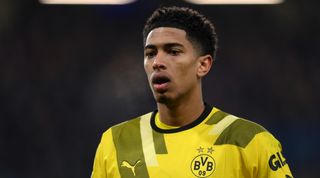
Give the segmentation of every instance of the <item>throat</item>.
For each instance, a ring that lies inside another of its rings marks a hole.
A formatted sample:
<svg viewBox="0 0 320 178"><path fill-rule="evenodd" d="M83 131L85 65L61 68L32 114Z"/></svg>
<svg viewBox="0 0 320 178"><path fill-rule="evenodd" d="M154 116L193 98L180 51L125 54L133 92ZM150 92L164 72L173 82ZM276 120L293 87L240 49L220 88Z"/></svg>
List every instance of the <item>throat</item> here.
<svg viewBox="0 0 320 178"><path fill-rule="evenodd" d="M189 124L193 122L198 119L203 112L205 108L204 102L200 104L196 105L196 104L188 106L189 105L181 105L177 107L173 108L170 108L165 105L159 104L158 103L159 117L159 121L168 126L173 127L181 127Z"/></svg>
<svg viewBox="0 0 320 178"><path fill-rule="evenodd" d="M180 126L177 126L169 125L165 123L163 123L160 119L159 114L158 112L155 116L155 123L158 128L166 130L175 129L180 128Z"/></svg>

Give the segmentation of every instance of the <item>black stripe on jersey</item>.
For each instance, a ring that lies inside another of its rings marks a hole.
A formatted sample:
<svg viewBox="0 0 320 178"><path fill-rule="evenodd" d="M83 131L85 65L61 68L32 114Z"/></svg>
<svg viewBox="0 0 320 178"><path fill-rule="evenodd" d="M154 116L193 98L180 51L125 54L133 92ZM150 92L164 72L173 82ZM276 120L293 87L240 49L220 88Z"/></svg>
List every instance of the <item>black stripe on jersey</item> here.
<svg viewBox="0 0 320 178"><path fill-rule="evenodd" d="M168 152L166 146L165 140L164 138L164 134L156 132L157 131L152 130L153 137L155 150L156 154L168 154Z"/></svg>
<svg viewBox="0 0 320 178"><path fill-rule="evenodd" d="M178 128L172 129L162 129L156 126L155 121L155 117L158 110L156 110L152 113L151 120L150 118L151 125L154 131L161 133L173 133L180 132L186 130L187 130L196 126L202 122L210 113L212 109L212 107L205 103L205 108L203 112L196 120L189 124Z"/></svg>
<svg viewBox="0 0 320 178"><path fill-rule="evenodd" d="M137 166L135 171L139 174L139 178L149 178L149 176L146 163L145 162L141 137L140 124L141 117L137 118L129 121L124 124L119 124L113 127L112 128L112 132L113 140L116 150L117 160L119 172L122 178L132 178L134 175L132 170L122 166L122 164L126 162L131 165L133 165L140 160L139 166Z"/></svg>
<svg viewBox="0 0 320 178"><path fill-rule="evenodd" d="M240 147L245 148L255 136L257 134L266 131L266 129L261 126L260 125L250 121L243 119L239 119L235 121L222 132L219 136L214 144L215 145L219 145L228 144L235 145Z"/></svg>
<svg viewBox="0 0 320 178"><path fill-rule="evenodd" d="M211 117L211 118L207 120L205 124L210 125L216 124L224 118L229 115L230 114L228 114L224 112L219 110L220 111L215 112Z"/></svg>

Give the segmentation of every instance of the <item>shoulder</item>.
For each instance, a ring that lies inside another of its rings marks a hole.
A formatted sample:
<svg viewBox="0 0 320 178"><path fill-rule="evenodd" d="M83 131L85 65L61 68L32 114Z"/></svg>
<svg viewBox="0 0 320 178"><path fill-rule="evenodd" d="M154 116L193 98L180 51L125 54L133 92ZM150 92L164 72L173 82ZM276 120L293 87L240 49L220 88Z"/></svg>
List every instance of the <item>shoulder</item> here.
<svg viewBox="0 0 320 178"><path fill-rule="evenodd" d="M152 112L150 112L145 114L134 118L127 121L122 122L109 128L104 134L106 134L111 133L114 138L117 137L125 135L136 134L134 133L140 132L140 129L141 121L149 120L151 118Z"/></svg>
<svg viewBox="0 0 320 178"><path fill-rule="evenodd" d="M262 126L254 122L250 121L246 119L240 118L233 115L224 113L223 116L224 116L216 125L216 126L223 125L227 124L226 125L223 130L222 130L215 143L215 145L218 145L229 144L244 148L258 135L261 133L265 133L269 134L269 132Z"/></svg>

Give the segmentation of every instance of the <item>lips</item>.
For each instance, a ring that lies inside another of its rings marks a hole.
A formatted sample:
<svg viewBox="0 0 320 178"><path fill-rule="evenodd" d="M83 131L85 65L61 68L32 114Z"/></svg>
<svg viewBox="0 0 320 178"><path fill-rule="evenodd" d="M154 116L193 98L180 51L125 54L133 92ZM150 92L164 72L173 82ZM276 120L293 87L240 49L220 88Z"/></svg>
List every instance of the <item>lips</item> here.
<svg viewBox="0 0 320 178"><path fill-rule="evenodd" d="M154 91L161 92L165 92L168 88L168 83L170 82L170 78L167 76L163 74L155 74L151 76L151 80L153 87L156 90Z"/></svg>
<svg viewBox="0 0 320 178"><path fill-rule="evenodd" d="M169 82L171 80L169 78L165 76L155 75L152 77L152 83L155 84L161 84Z"/></svg>

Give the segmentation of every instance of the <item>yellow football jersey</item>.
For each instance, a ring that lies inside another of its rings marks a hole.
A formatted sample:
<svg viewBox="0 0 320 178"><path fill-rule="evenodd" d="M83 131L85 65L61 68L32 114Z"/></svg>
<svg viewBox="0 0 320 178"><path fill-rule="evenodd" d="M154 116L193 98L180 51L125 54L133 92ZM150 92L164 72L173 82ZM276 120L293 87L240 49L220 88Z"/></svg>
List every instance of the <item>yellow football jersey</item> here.
<svg viewBox="0 0 320 178"><path fill-rule="evenodd" d="M157 117L157 111L149 113L137 118L117 125L112 127L105 132L97 149L92 174L92 178L190 178L291 178L292 176L286 160L282 154L281 144L271 134L258 124L237 117L226 113L216 108L211 108L207 104L205 110L199 118L191 124L178 128L162 125Z"/></svg>

